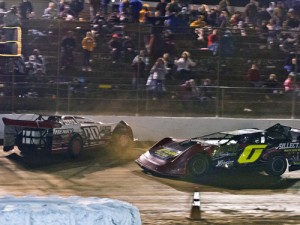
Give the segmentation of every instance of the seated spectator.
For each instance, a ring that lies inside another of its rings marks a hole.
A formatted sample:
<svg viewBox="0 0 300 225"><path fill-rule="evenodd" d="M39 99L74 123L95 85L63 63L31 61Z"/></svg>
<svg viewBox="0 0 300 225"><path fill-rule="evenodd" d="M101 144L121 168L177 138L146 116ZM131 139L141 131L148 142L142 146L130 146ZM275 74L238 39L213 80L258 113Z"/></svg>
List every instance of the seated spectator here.
<svg viewBox="0 0 300 225"><path fill-rule="evenodd" d="M196 83L194 79L191 79L184 82L184 83L180 85L180 97L184 99L199 99L200 95L200 91L196 84Z"/></svg>
<svg viewBox="0 0 300 225"><path fill-rule="evenodd" d="M174 63L175 64L177 68L177 72L179 76L179 79L182 80L186 81L187 80L193 79L192 70L191 72L191 67L196 66L196 62L193 61L190 56L190 53L186 51L184 51L181 55L181 57L180 58L176 60L175 58Z"/></svg>
<svg viewBox="0 0 300 225"><path fill-rule="evenodd" d="M55 3L51 2L49 2L48 7L44 10L43 17L43 18L52 19L56 19L58 15L57 9Z"/></svg>
<svg viewBox="0 0 300 225"><path fill-rule="evenodd" d="M251 67L247 72L246 76L246 80L247 80L251 87L260 87L261 85L260 75L260 71L256 64L254 62Z"/></svg>
<svg viewBox="0 0 300 225"><path fill-rule="evenodd" d="M282 85L277 79L277 78L276 74L270 74L268 79L263 83L263 88L267 89L266 90L267 95L266 96L265 95L266 99L270 99L270 95L267 94L282 94L283 90L283 86Z"/></svg>
<svg viewBox="0 0 300 225"><path fill-rule="evenodd" d="M12 6L10 9L5 15L3 19L3 22L4 26L10 27L21 26L21 22L18 14L18 10L16 6Z"/></svg>
<svg viewBox="0 0 300 225"><path fill-rule="evenodd" d="M28 66L29 64L29 74L37 74L41 73L42 74L46 74L46 71L45 60L43 56L44 55L41 55L39 50L38 49L34 49L32 53L33 54L29 56Z"/></svg>
<svg viewBox="0 0 300 225"><path fill-rule="evenodd" d="M295 82L295 73L291 72L285 80L283 84L284 86L285 93L290 93L295 91L299 91L299 87L298 86Z"/></svg>
<svg viewBox="0 0 300 225"><path fill-rule="evenodd" d="M212 83L211 79L207 78L205 78L200 87L200 99L201 101L205 101L212 100L214 98L213 95Z"/></svg>
<svg viewBox="0 0 300 225"><path fill-rule="evenodd" d="M26 20L30 18L34 15L33 10L33 6L31 2L32 1L26 0L22 0L22 1L19 6L19 12L21 19L22 20Z"/></svg>
<svg viewBox="0 0 300 225"><path fill-rule="evenodd" d="M122 41L122 51L125 61L130 62L131 62L136 53L135 52L135 44L131 37L127 36L124 36L123 40Z"/></svg>
<svg viewBox="0 0 300 225"><path fill-rule="evenodd" d="M108 43L108 48L109 46L112 62L112 63L116 63L121 57L122 44L120 38L118 34L113 34L111 39L110 39Z"/></svg>

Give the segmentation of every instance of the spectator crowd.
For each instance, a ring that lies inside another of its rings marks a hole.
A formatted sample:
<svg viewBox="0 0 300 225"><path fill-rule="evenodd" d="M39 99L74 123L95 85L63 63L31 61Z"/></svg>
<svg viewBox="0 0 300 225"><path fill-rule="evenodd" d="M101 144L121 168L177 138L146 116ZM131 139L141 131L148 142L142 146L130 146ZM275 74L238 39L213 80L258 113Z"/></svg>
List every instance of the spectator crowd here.
<svg viewBox="0 0 300 225"><path fill-rule="evenodd" d="M294 90L298 90L297 79L300 68L297 46L299 41L300 15L300 1L267 1L249 0L242 10L236 10L231 4L230 0L220 0L218 5L208 6L204 4L200 5L194 5L184 0L162 0L151 7L140 0L121 0L118 5L108 0L90 0L86 5L84 0L51 0L42 13L42 19L51 20L82 21L81 15L86 7L89 11L88 20L91 26L90 30L86 31L83 37L76 36L74 30L68 31L61 41L61 56L60 69L66 74L70 68L74 69L74 51L80 48L82 55L82 62L80 70L86 73L94 71L92 67L98 63L92 60L93 54L97 49L98 45L105 40L109 56L112 64L125 63L132 68L132 88L137 89L142 86L153 93L153 100L161 97L167 90L168 82L176 83L183 96L192 96L202 100L208 86L212 86L215 82L208 77L200 79L194 68L201 64L201 59L193 57L192 50L198 49L215 56L233 57L236 52L236 45L235 36L244 37L248 35L249 29L260 34L256 37L268 48L279 48L285 61L283 70L271 72L262 77L259 62L254 60L251 63L251 68L246 69L241 76L249 87L258 88L270 88L274 94L276 89L282 89L275 93L290 92ZM0 24L4 27L24 26L23 24L37 17L35 11L34 3L29 0L20 0L19 5L8 6L9 2L4 0L0 0ZM33 49L32 54L20 56L16 61L16 71L28 77L38 74L46 76L47 72L46 63L47 56L38 49ZM125 33L125 27L129 24L140 24L140 26L149 27L149 32L143 38L144 46L139 46L131 35ZM196 44L190 44L196 49L179 49L176 39L183 33L193 37ZM187 94L190 89L193 93Z"/></svg>

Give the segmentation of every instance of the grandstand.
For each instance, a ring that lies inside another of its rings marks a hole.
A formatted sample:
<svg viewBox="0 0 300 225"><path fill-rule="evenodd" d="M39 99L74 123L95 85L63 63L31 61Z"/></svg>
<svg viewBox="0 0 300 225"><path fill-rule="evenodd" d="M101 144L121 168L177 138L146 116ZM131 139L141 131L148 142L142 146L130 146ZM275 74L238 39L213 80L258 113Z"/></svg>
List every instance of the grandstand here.
<svg viewBox="0 0 300 225"><path fill-rule="evenodd" d="M215 97L206 101L199 99L181 99L178 80L167 80L167 92L157 101L153 100L150 93L142 86L137 90L133 90L131 86L133 72L130 62L122 60L116 64L111 63L109 50L107 44L113 32L122 32L122 35L130 36L136 45L136 51L145 48L147 38L150 34L150 26L145 24L123 24L124 28L120 30L112 30L97 37L97 46L92 55L93 63L93 72L85 72L81 71L82 61L82 51L80 43L86 32L91 30L88 5L80 15L81 19L77 21L49 20L41 18L42 12L47 6L48 1L41 0L34 3L36 18L23 22L23 53L25 57L29 56L33 49L39 49L45 58L47 73L44 78L33 83L29 83L14 73L12 82L12 71L8 68L2 70L2 103L2 112L17 111L62 111L76 113L95 113L149 115L188 116L219 116L260 117L268 116L289 118L297 116L297 105L290 96L278 95L266 98L265 90L251 88L245 79L245 75L253 62L258 63L263 81L272 73L277 74L279 80L282 84L287 75L284 67L289 54L280 49L278 43L271 43L261 38L258 30L249 28L243 30L247 35L242 34L240 29L232 28L220 29L220 33L224 36L229 33L235 50L229 54L221 53L215 55L202 46L197 39L194 29L185 29L183 33L176 33L173 38L177 48L178 56L187 49L198 63L193 70L196 82L200 84L207 78L212 80L214 84L210 87ZM75 58L75 66L72 70L64 71L60 70L61 58L60 42L68 30L74 31L77 42L77 47L74 52ZM9 65L9 58L2 59L5 65ZM20 2L12 0L12 4ZM19 80L23 82L15 82Z"/></svg>

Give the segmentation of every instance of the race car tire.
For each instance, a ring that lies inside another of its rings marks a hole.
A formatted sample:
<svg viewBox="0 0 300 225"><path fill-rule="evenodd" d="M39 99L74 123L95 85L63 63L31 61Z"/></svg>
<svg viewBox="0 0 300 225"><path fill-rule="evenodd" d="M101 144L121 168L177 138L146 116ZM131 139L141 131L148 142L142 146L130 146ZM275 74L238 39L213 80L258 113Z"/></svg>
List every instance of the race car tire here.
<svg viewBox="0 0 300 225"><path fill-rule="evenodd" d="M266 170L265 170L267 174L274 176L280 176L286 171L287 167L287 162L285 157L277 155L274 155L269 158L266 165Z"/></svg>
<svg viewBox="0 0 300 225"><path fill-rule="evenodd" d="M202 154L197 154L189 160L187 167L188 176L192 178L198 178L207 174L210 169L211 165L209 158L206 155Z"/></svg>
<svg viewBox="0 0 300 225"><path fill-rule="evenodd" d="M77 158L80 154L81 150L82 152L83 146L83 142L81 138L82 137L76 136L72 138L69 144L68 149L68 155L72 158Z"/></svg>

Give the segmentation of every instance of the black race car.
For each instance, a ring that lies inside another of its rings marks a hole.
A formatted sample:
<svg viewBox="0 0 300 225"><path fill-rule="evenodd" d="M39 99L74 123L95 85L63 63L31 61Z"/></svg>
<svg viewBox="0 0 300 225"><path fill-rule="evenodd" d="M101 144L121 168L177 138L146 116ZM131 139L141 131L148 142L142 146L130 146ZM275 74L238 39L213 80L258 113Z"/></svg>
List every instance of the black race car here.
<svg viewBox="0 0 300 225"><path fill-rule="evenodd" d="M162 139L136 160L137 164L146 171L152 173L161 175L182 177L187 176L194 177L200 177L204 175L213 168L225 168L229 169L242 167L261 168L270 175L279 176L285 172L288 166L289 171L300 170L300 130L279 124L275 125L265 130L253 129L245 129L230 131L219 132L200 137L193 138L185 140L177 140L169 137Z"/></svg>

